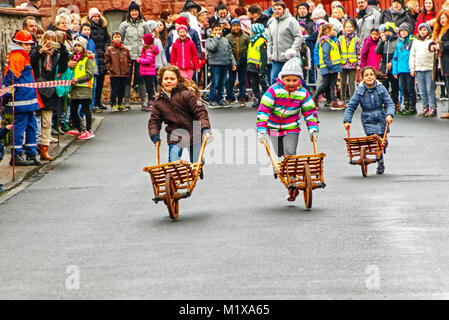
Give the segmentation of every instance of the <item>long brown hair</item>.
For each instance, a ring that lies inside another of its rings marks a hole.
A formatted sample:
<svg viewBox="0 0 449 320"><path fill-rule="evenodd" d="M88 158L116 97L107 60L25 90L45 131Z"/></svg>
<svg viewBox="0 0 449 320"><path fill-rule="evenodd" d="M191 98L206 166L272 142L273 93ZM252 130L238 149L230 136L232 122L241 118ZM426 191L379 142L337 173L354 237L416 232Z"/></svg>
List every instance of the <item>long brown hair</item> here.
<svg viewBox="0 0 449 320"><path fill-rule="evenodd" d="M178 67L170 64L167 65L159 69L157 79L159 84L158 89L158 93L161 93L163 89L162 82L165 72L169 71L175 73L176 77L178 81L178 85L181 84L194 94L200 99L201 93L194 81L193 81L189 79L183 78Z"/></svg>
<svg viewBox="0 0 449 320"><path fill-rule="evenodd" d="M157 20L157 22L161 22L164 28L162 31L159 31L159 38L161 41L164 48L168 45L168 34L166 24L164 20L160 18L160 19Z"/></svg>
<svg viewBox="0 0 449 320"><path fill-rule="evenodd" d="M446 33L449 28L449 11L444 9L443 10L442 9L438 15L437 14L435 25L434 23L433 40L440 40L442 36ZM440 21L440 17L443 15L445 15L448 21L445 26L441 26Z"/></svg>
<svg viewBox="0 0 449 320"><path fill-rule="evenodd" d="M425 17L428 13L426 7L425 9L425 5L423 5L423 8L421 14L422 21L424 22ZM435 1L433 0L431 0L432 2L433 7L432 12L432 17L433 19L436 15L436 10ZM425 3L425 0L424 1Z"/></svg>

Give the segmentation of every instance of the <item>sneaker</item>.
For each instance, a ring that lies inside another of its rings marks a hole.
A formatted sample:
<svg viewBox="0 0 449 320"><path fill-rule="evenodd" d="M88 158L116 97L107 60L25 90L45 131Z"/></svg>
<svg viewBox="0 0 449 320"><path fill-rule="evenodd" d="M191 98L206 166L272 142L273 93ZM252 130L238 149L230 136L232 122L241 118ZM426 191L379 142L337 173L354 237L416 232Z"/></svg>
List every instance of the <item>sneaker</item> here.
<svg viewBox="0 0 449 320"><path fill-rule="evenodd" d="M224 101L226 100L222 100L218 102L218 105L224 107L229 107L231 106Z"/></svg>
<svg viewBox="0 0 449 320"><path fill-rule="evenodd" d="M411 107L407 109L405 109L400 113L403 115L416 115L416 109L415 107Z"/></svg>
<svg viewBox="0 0 449 320"><path fill-rule="evenodd" d="M58 141L58 139L51 137L50 138L50 142L53 143L57 143Z"/></svg>
<svg viewBox="0 0 449 320"><path fill-rule="evenodd" d="M237 102L236 98L231 98L233 99L226 98L225 101L226 104L229 105L230 105Z"/></svg>
<svg viewBox="0 0 449 320"><path fill-rule="evenodd" d="M222 107L220 106L215 102L210 102L208 107L212 109L217 109Z"/></svg>
<svg viewBox="0 0 449 320"><path fill-rule="evenodd" d="M339 110L344 110L345 108L345 106L340 105L337 101L333 101L335 102L332 102L331 109L332 110L338 111Z"/></svg>
<svg viewBox="0 0 449 320"><path fill-rule="evenodd" d="M80 136L81 134L81 132L80 132L76 129L72 130L71 130L67 132L68 135L75 136Z"/></svg>
<svg viewBox="0 0 449 320"><path fill-rule="evenodd" d="M94 106L91 111L94 113L102 113L103 112L102 109L98 108L100 107Z"/></svg>
<svg viewBox="0 0 449 320"><path fill-rule="evenodd" d="M442 96L438 99L441 101L448 101L449 99L447 96Z"/></svg>
<svg viewBox="0 0 449 320"><path fill-rule="evenodd" d="M91 131L85 130L78 138L81 140L88 140L94 138L95 136Z"/></svg>
<svg viewBox="0 0 449 320"><path fill-rule="evenodd" d="M420 117L425 117L429 110L429 107L427 106L423 106L422 111L416 115Z"/></svg>
<svg viewBox="0 0 449 320"><path fill-rule="evenodd" d="M145 109L142 111L151 112L152 110L152 105L149 105L143 108Z"/></svg>
<svg viewBox="0 0 449 320"><path fill-rule="evenodd" d="M445 113L447 114L443 114L442 116L439 117L442 119L449 119L449 113Z"/></svg>
<svg viewBox="0 0 449 320"><path fill-rule="evenodd" d="M243 98L239 99L239 106L242 107L246 107L246 98Z"/></svg>
<svg viewBox="0 0 449 320"><path fill-rule="evenodd" d="M22 153L15 152L14 155L14 165L17 166L29 166L34 165L34 162L31 160L26 159ZM9 164L12 166L13 164L13 158L11 157Z"/></svg>
<svg viewBox="0 0 449 320"><path fill-rule="evenodd" d="M131 107L129 101L127 102L125 102L125 108L129 110L131 109Z"/></svg>
<svg viewBox="0 0 449 320"><path fill-rule="evenodd" d="M321 94L318 98L318 101L321 102L325 102L328 100L322 95Z"/></svg>
<svg viewBox="0 0 449 320"><path fill-rule="evenodd" d="M385 170L385 168L383 160L380 160L378 164L378 166L376 170L376 174L380 175L384 174Z"/></svg>
<svg viewBox="0 0 449 320"><path fill-rule="evenodd" d="M295 201L297 196L299 195L299 190L297 188L293 188L289 190L289 196L287 200L291 202Z"/></svg>
<svg viewBox="0 0 449 320"><path fill-rule="evenodd" d="M130 109L127 109L125 105L122 104L118 106L118 111L122 112L126 112Z"/></svg>
<svg viewBox="0 0 449 320"><path fill-rule="evenodd" d="M424 116L427 117L436 117L437 115L437 107L431 107Z"/></svg>
<svg viewBox="0 0 449 320"><path fill-rule="evenodd" d="M111 112L119 112L120 110L119 111L119 106L117 105L112 105L111 108Z"/></svg>

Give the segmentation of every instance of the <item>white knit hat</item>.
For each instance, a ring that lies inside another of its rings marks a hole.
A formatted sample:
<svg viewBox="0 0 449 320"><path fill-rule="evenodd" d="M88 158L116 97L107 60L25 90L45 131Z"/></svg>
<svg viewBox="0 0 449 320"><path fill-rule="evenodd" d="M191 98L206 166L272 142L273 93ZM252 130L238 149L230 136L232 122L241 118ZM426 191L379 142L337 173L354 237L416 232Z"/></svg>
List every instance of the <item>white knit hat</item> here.
<svg viewBox="0 0 449 320"><path fill-rule="evenodd" d="M301 77L303 76L301 61L297 56L297 52L293 49L289 48L291 49L286 50L285 55L285 56L288 60L284 65L281 71L278 76L280 78L285 77L283 76L293 75Z"/></svg>
<svg viewBox="0 0 449 320"><path fill-rule="evenodd" d="M326 16L326 12L322 4L318 4L318 5L313 11L311 17L313 19L321 19L325 17Z"/></svg>

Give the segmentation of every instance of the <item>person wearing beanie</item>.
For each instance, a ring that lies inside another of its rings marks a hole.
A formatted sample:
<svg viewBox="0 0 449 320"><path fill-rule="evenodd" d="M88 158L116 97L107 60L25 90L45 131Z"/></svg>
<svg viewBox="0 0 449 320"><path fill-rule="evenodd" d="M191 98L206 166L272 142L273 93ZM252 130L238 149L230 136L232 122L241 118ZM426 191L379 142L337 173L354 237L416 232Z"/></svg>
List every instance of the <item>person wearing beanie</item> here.
<svg viewBox="0 0 449 320"><path fill-rule="evenodd" d="M261 94L260 87L262 87L262 96L268 88L267 73L267 42L264 25L260 23L251 24L251 30L250 43L248 47L247 58L247 73L254 96L254 101L252 107L258 107L261 99Z"/></svg>
<svg viewBox="0 0 449 320"><path fill-rule="evenodd" d="M175 20L175 26L177 26L181 25L186 26L188 31L188 35L193 42L197 50L197 54L201 60L202 54L202 49L200 35L196 30L190 27L189 21L186 17L180 16L179 18ZM173 42L173 43L177 41L178 35L179 34L175 33L172 39L169 43Z"/></svg>
<svg viewBox="0 0 449 320"><path fill-rule="evenodd" d="M16 87L14 99L14 115L15 119L14 124L14 139L12 142L10 165L14 164L18 166L39 165L40 163L36 156L37 155L36 144L37 122L34 112L39 110L43 107L38 90L34 88ZM8 51L10 51L5 69L5 76L3 82L4 88L16 84L34 83L35 82L29 54L34 41L30 32L24 30L20 30L15 33L11 42L8 46ZM13 105L11 93L7 93L4 97L4 101L7 113L13 113ZM25 150L23 149L25 139ZM22 152L25 151L26 158Z"/></svg>
<svg viewBox="0 0 449 320"><path fill-rule="evenodd" d="M381 61L379 68L379 73L383 75L383 79L381 79L383 85L388 91L391 85L391 96L392 100L395 105L398 113L400 109L399 100L399 84L398 79L393 76L392 69L394 52L395 52L398 40L396 31L396 27L394 23L389 22L385 24L385 31L381 35L381 39L378 44L375 50L376 53L382 56Z"/></svg>
<svg viewBox="0 0 449 320"><path fill-rule="evenodd" d="M74 128L66 133L77 137L82 140L86 140L91 139L95 136L91 130L92 118L90 107L92 97L93 85L93 79L95 71L94 56L86 50L87 42L84 38L80 37L75 40L74 45L75 51L69 64L69 67L74 71L74 77L72 81L72 87L70 93L71 97L70 108L70 117ZM82 132L79 115L79 107L81 104L81 110L84 114L86 118L86 123L85 130Z"/></svg>
<svg viewBox="0 0 449 320"><path fill-rule="evenodd" d="M142 53L143 45L142 39L145 34L151 33L149 28L145 21L138 4L132 1L129 6L125 21L122 22L119 27L119 31L122 36L122 44L129 50L131 58L131 66L130 68L128 82L125 88L125 93L124 98L125 102L125 106L128 110L130 107L129 99L130 99L131 88L138 92L141 100L141 110L145 111L148 107L148 103L146 97L146 92L147 92L144 81L139 72L140 67L137 61Z"/></svg>
<svg viewBox="0 0 449 320"><path fill-rule="evenodd" d="M310 94L302 85L301 78L302 73L301 66L301 61L296 56L296 52L292 49L286 53L287 60L283 66L276 83L270 87L268 89L263 96L257 112L257 130L259 142L268 141L270 137L274 149L278 157L292 155L296 155L300 131L300 114L302 114L303 118L306 123L311 140L316 139L319 131L317 110ZM294 201L298 193L297 189L290 189L289 194L288 201Z"/></svg>
<svg viewBox="0 0 449 320"><path fill-rule="evenodd" d="M157 73L156 70L156 56L160 53L158 48L155 44L154 46L155 38L152 33L148 33L143 36L143 40L144 46L140 58L136 61L139 65L139 74L143 79L147 90L148 98L148 103L146 107L141 110L151 112L154 103L156 80Z"/></svg>
<svg viewBox="0 0 449 320"><path fill-rule="evenodd" d="M154 37L154 46L157 46L159 52L156 56L156 74L159 69L168 64L166 49L168 50L169 46L168 45L169 40L167 34L166 43L166 48L162 41L162 37L163 33L160 32L160 29L157 29L158 26L163 28L165 25L162 20L157 21L151 20L147 20L147 24ZM156 80L155 85L155 90L157 90L157 86L158 84ZM157 81L157 76L156 79Z"/></svg>
<svg viewBox="0 0 449 320"><path fill-rule="evenodd" d="M120 32L114 32L112 36L112 42L105 52L105 63L109 73L111 90L110 95L111 112L123 111L127 111L123 103L124 93L125 95L125 89L129 75L131 64L131 58L129 50L124 46L122 44L122 37Z"/></svg>
<svg viewBox="0 0 449 320"><path fill-rule="evenodd" d="M424 5L420 14L418 14L414 31L414 35L417 35L419 30L418 31L419 26L423 23L427 23L431 28L434 25L436 18L438 12L435 6L435 2L432 0L426 0L425 2L424 0ZM419 3L418 5L418 10L419 8Z"/></svg>
<svg viewBox="0 0 449 320"><path fill-rule="evenodd" d="M304 22L306 30L309 35L313 33L314 29L314 23L309 12L309 10L310 6L305 2L298 4L297 9L296 20L299 22Z"/></svg>
<svg viewBox="0 0 449 320"><path fill-rule="evenodd" d="M404 107L402 111L402 115L416 115L416 102L415 81L415 77L410 74L410 69L409 62L411 49L414 39L412 32L412 26L407 23L402 23L398 29L400 37L397 43L393 58L392 72L394 77L399 80L404 98Z"/></svg>
<svg viewBox="0 0 449 320"><path fill-rule="evenodd" d="M100 112L103 110L108 109L101 103L104 80L107 70L104 60L104 54L111 41L109 33L107 29L107 22L100 12L97 8L90 8L88 17L84 17L81 21L81 24L89 23L91 27L90 38L95 43L96 56L95 54L97 73L94 79L94 87L93 92L94 98L92 101L93 112Z"/></svg>
<svg viewBox="0 0 449 320"><path fill-rule="evenodd" d="M360 70L361 64L361 59L362 45L356 34L356 23L353 19L349 19L344 22L342 35L339 36L338 41L338 45L340 50L342 62L342 71L340 76L341 80L341 99L343 103L341 107L344 109L355 91L357 70ZM349 95L348 97L346 87L347 83L349 88Z"/></svg>
<svg viewBox="0 0 449 320"><path fill-rule="evenodd" d="M409 64L410 70L410 75L415 77L417 82L422 104L422 111L417 115L423 117L437 117L437 108L435 83L432 79L432 75L434 60L434 53L429 50L429 46L431 45L432 41L431 37L432 33L430 26L427 23L423 23L418 26L418 34L414 40L410 52Z"/></svg>
<svg viewBox="0 0 449 320"><path fill-rule="evenodd" d="M197 49L194 43L188 36L188 27L183 24L179 24L177 28L178 38L173 44L171 49L170 64L177 66L180 70L182 76L187 79L192 79L194 72L199 70L199 57Z"/></svg>
<svg viewBox="0 0 449 320"><path fill-rule="evenodd" d="M362 44L364 43L366 38L370 37L371 30L379 27L379 20L382 13L374 7L369 5L367 0L358 0L357 5L358 14L356 17L357 27L358 25L357 31L357 35L360 40Z"/></svg>
<svg viewBox="0 0 449 320"><path fill-rule="evenodd" d="M373 29L371 32L371 36L366 39L363 45L361 56L361 64L360 68L362 69L367 66L371 66L378 72L382 56L376 53L375 50L380 40L380 35L379 30Z"/></svg>
<svg viewBox="0 0 449 320"><path fill-rule="evenodd" d="M268 57L272 65L270 84L274 84L283 65L286 61L285 54L286 50L291 48L297 52L299 52L301 44L304 40L302 34L299 24L286 7L285 3L281 2L276 2L274 5L274 18L268 31Z"/></svg>
<svg viewBox="0 0 449 320"><path fill-rule="evenodd" d="M395 23L396 26L399 26L405 22L412 26L413 22L407 10L405 10L404 5L404 1L402 0L393 0L392 3L391 7L384 11L382 13L380 17L379 23L384 23L391 22Z"/></svg>
<svg viewBox="0 0 449 320"><path fill-rule="evenodd" d="M231 33L225 37L231 45L234 57L237 63L237 67L235 71L231 70L229 72L229 77L227 86L226 103L229 105L236 101L234 93L235 82L238 74L239 90L238 100L241 107L245 107L245 104L248 98L246 90L247 66L247 55L248 47L250 43L250 39L249 35L242 31L239 18L234 18L231 22Z"/></svg>
<svg viewBox="0 0 449 320"><path fill-rule="evenodd" d="M320 3L313 11L311 15L311 19L312 19L315 21L319 19L325 19L327 16L326 12L322 4Z"/></svg>

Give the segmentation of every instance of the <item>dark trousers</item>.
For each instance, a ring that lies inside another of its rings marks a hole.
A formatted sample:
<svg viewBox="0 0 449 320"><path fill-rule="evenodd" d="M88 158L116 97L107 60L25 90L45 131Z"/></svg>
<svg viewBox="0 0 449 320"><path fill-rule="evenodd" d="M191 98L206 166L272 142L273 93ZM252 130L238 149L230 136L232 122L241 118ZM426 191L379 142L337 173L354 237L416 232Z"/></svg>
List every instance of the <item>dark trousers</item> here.
<svg viewBox="0 0 449 320"><path fill-rule="evenodd" d="M408 73L403 73L399 74L399 79L403 93L405 105L414 108L416 107L416 100L415 81L415 77L413 77Z"/></svg>
<svg viewBox="0 0 449 320"><path fill-rule="evenodd" d="M150 101L154 101L155 92L156 76L143 76L143 77L148 95L148 100Z"/></svg>
<svg viewBox="0 0 449 320"><path fill-rule="evenodd" d="M101 104L102 93L104 81L105 79L105 74L101 74L103 75L98 75L96 81L95 100L95 106L100 106Z"/></svg>
<svg viewBox="0 0 449 320"><path fill-rule="evenodd" d="M323 76L322 75L322 79L321 83L315 92L314 98L318 98L320 94L324 92L329 88L330 88L330 97L331 101L336 101L337 99L335 95L335 89L334 89L337 83L338 75L339 74L335 72L333 73L329 73Z"/></svg>
<svg viewBox="0 0 449 320"><path fill-rule="evenodd" d="M73 126L79 131L81 131L81 128L79 114L78 112L79 108L80 103L81 105L82 111L85 115L86 119L86 130L90 131L91 129L92 117L90 107L91 99L72 99L70 106L70 113Z"/></svg>
<svg viewBox="0 0 449 320"><path fill-rule="evenodd" d="M110 102L111 106L116 104L121 105L123 101L124 94L127 81L128 77L111 77L110 80L111 89L110 98Z"/></svg>
<svg viewBox="0 0 449 320"><path fill-rule="evenodd" d="M399 91L399 83L398 79L394 78L394 76L393 75L389 73L388 76L388 80L383 80L382 83L387 90L388 92L391 84L391 95L390 93L393 103L396 105L398 103Z"/></svg>
<svg viewBox="0 0 449 320"><path fill-rule="evenodd" d="M262 78L257 74L259 73L252 72L248 72L247 74L250 81L250 83L252 90L254 94L254 99L255 99L254 103L260 103L261 97L265 92L268 88L267 78L266 77ZM260 85L262 88L262 93L260 90Z"/></svg>
<svg viewBox="0 0 449 320"><path fill-rule="evenodd" d="M227 87L227 95L226 93L227 98L231 100L235 100L235 96L233 91L235 84L236 79L238 73L239 89L239 93L238 98L239 100L248 98L247 97L246 90L246 84L247 70L246 65L238 65L236 71L232 71L232 69L229 70L229 79Z"/></svg>
<svg viewBox="0 0 449 320"><path fill-rule="evenodd" d="M16 112L14 122L14 137L13 146L16 153L23 153L23 143L25 137L25 154L32 156L36 155L36 145L37 123L36 118L33 111L27 112ZM12 138L12 132L11 135Z"/></svg>

